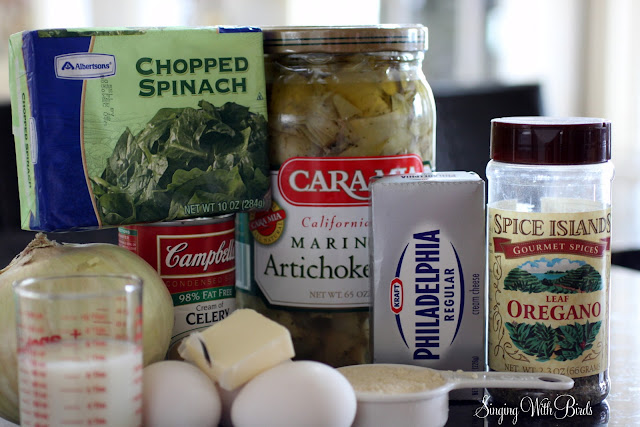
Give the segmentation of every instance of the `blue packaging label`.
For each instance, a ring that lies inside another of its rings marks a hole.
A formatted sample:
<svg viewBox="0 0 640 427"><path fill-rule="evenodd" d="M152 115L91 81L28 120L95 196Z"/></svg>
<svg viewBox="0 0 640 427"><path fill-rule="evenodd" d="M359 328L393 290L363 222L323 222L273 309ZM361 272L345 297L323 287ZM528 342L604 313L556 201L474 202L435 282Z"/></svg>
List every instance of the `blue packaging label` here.
<svg viewBox="0 0 640 427"><path fill-rule="evenodd" d="M68 29L31 31L15 34L10 38L12 100L21 205L22 229L58 231L212 216L241 211L249 205L259 209L267 206L269 195L265 86L261 30L253 28L206 27L202 28Z"/></svg>

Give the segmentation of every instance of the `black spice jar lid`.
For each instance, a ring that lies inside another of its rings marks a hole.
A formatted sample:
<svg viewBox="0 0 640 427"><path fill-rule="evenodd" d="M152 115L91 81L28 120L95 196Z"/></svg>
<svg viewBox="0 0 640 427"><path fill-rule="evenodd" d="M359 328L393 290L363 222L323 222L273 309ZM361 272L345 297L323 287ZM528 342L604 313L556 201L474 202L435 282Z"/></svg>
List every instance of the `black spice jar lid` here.
<svg viewBox="0 0 640 427"><path fill-rule="evenodd" d="M601 163L611 160L611 122L600 118L591 118L577 117L565 118L543 117L506 117L491 120L491 159L502 162L522 164L545 165L575 165Z"/></svg>

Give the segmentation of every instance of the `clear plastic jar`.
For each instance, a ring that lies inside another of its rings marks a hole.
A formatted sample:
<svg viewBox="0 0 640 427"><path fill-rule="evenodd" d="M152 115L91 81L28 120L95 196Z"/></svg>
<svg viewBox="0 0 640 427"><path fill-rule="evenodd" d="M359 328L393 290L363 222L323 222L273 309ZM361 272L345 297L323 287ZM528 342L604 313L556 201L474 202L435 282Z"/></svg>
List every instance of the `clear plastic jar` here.
<svg viewBox="0 0 640 427"><path fill-rule="evenodd" d="M420 25L401 26L325 27L289 27L264 29L273 203L271 211L240 216L238 227L238 305L255 309L287 326L292 334L297 357L321 361L336 366L370 362L369 330L368 223L368 181L373 175L421 171L426 167L434 168L435 146L435 103L422 69L422 62L427 46L427 29Z"/></svg>
<svg viewBox="0 0 640 427"><path fill-rule="evenodd" d="M524 398L549 398L552 402L561 395L569 395L580 405L597 405L607 396L610 386L608 371L609 327L611 196L614 168L611 162L610 123L601 119L581 118L559 119L540 117L493 119L491 138L491 160L487 166L488 194L489 338L488 342L489 368L495 370L558 373L574 378L575 384L572 390L552 392L540 390L496 389L489 391L495 400L518 407Z"/></svg>

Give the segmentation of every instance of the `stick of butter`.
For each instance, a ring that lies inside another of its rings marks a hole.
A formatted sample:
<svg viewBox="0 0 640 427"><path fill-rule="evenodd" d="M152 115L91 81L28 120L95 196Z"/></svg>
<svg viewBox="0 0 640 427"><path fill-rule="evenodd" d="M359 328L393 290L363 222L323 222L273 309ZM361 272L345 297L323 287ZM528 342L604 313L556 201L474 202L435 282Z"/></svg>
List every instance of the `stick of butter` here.
<svg viewBox="0 0 640 427"><path fill-rule="evenodd" d="M195 364L222 387L227 390L232 390L242 385L260 373L288 359L293 358L295 354L290 333L287 328L250 309L239 309L223 320L218 322L201 332L192 333L189 337L182 341L178 351L182 358Z"/></svg>

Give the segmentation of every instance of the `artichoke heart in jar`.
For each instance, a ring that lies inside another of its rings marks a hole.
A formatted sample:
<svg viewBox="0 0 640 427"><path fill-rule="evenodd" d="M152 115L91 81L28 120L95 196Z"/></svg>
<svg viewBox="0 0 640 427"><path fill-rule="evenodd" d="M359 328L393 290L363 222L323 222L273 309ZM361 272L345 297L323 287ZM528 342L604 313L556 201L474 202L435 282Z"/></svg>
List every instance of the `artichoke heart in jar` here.
<svg viewBox="0 0 640 427"><path fill-rule="evenodd" d="M270 210L239 215L237 225L238 305L255 309L288 327L292 334L297 358L317 360L337 367L370 362L369 329L370 285L369 280L369 181L373 176L426 171L435 167L435 107L432 93L422 70L422 62L427 46L427 28L420 25L397 26L327 27L285 27L264 29L265 64L266 68L272 192L273 201Z"/></svg>

